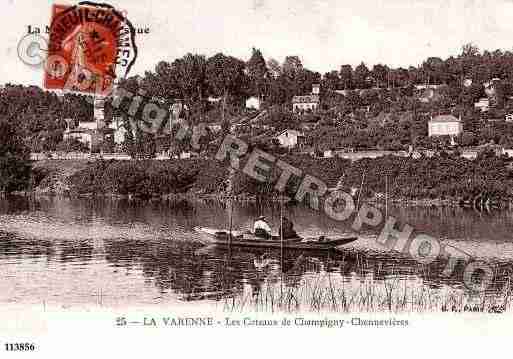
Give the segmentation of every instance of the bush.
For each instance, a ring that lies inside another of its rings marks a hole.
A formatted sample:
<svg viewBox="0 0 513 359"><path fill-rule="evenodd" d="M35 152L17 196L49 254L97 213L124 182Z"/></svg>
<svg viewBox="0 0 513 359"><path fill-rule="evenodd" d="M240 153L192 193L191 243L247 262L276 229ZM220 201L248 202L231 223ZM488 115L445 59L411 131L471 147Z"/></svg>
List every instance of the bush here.
<svg viewBox="0 0 513 359"><path fill-rule="evenodd" d="M206 193L212 193L223 189L223 181L225 181L227 172L222 170L218 163L210 163L204 160L199 159L195 160L179 160L157 161L153 160L137 161L97 161L90 164L84 169L74 174L71 178L72 191L79 194L104 194L131 195L144 198L186 192L192 188L196 191Z"/></svg>

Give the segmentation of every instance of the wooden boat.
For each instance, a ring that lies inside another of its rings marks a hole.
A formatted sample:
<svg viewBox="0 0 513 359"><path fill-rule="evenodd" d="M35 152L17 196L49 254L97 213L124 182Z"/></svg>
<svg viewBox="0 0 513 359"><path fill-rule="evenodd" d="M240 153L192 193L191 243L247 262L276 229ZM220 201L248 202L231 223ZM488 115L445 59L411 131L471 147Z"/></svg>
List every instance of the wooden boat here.
<svg viewBox="0 0 513 359"><path fill-rule="evenodd" d="M344 245L357 240L357 237L324 238L325 236L305 238L299 237L280 241L279 237L275 236L268 240L259 238L248 232L232 231L232 238L230 242L229 233L226 231L212 228L196 227L195 232L199 234L205 244L212 244L220 246L230 246L253 248L272 248L279 249L283 247L284 249L307 250L331 250L338 246Z"/></svg>

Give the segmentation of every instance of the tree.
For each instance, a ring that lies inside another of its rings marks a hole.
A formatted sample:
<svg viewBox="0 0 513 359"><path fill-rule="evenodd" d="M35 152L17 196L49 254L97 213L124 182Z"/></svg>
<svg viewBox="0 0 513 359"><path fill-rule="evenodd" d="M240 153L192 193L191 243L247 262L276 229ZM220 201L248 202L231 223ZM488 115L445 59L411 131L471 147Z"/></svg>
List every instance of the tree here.
<svg viewBox="0 0 513 359"><path fill-rule="evenodd" d="M340 81L344 89L352 89L353 87L353 70L351 65L342 65L340 71Z"/></svg>
<svg viewBox="0 0 513 359"><path fill-rule="evenodd" d="M346 105L351 111L355 111L361 104L362 103L361 98L358 92L356 91L349 91L345 97L344 101Z"/></svg>
<svg viewBox="0 0 513 359"><path fill-rule="evenodd" d="M475 44L471 43L467 43L462 46L462 52L461 56L464 57L470 57L479 55L479 49Z"/></svg>
<svg viewBox="0 0 513 359"><path fill-rule="evenodd" d="M482 97L484 96L484 90L482 85L473 83L471 86L464 88L464 89L461 95L463 99L461 99L463 103L470 107L477 101Z"/></svg>
<svg viewBox="0 0 513 359"><path fill-rule="evenodd" d="M389 69L388 67L381 64L378 64L373 66L372 75L376 82L377 87L388 87L388 82L387 84L389 73Z"/></svg>
<svg viewBox="0 0 513 359"><path fill-rule="evenodd" d="M157 96L165 99L169 101L175 98L184 98L183 93L188 92L179 81L180 79L178 71L179 67L174 67L169 63L165 61L160 61L155 67L155 72L146 72L143 80L141 86L147 93L147 97L152 97Z"/></svg>
<svg viewBox="0 0 513 359"><path fill-rule="evenodd" d="M360 88L360 89L368 87L367 86L367 79L370 73L366 65L363 62L355 68L354 75L354 80L356 88Z"/></svg>
<svg viewBox="0 0 513 359"><path fill-rule="evenodd" d="M23 143L20 137L16 132L13 126L5 120L0 120L0 193L11 192L25 189L29 184L31 173L31 167L29 159L29 153L28 149Z"/></svg>
<svg viewBox="0 0 513 359"><path fill-rule="evenodd" d="M179 88L181 95L189 109L195 108L199 109L199 116L202 116L205 101L207 96L208 86L206 79L206 61L205 56L196 54L189 53L183 57L175 60L171 65L172 77L173 81Z"/></svg>
<svg viewBox="0 0 513 359"><path fill-rule="evenodd" d="M282 66L282 69L283 73L291 78L294 78L297 74L303 70L303 66L301 61L299 57L297 56L286 56L286 57Z"/></svg>
<svg viewBox="0 0 513 359"><path fill-rule="evenodd" d="M339 89L340 79L339 75L337 71L332 71L324 74L322 89L331 90L333 91Z"/></svg>
<svg viewBox="0 0 513 359"><path fill-rule="evenodd" d="M422 69L426 76L425 82L438 84L441 83L446 83L448 78L447 73L447 68L445 62L441 59L437 57L430 57L422 64Z"/></svg>
<svg viewBox="0 0 513 359"><path fill-rule="evenodd" d="M235 95L239 94L245 82L245 76L244 72L245 64L240 60L230 56L225 56L223 53L219 53L208 59L206 67L206 77L210 88L214 94L223 98L222 121L225 122L224 111L225 113L226 102L229 95Z"/></svg>
<svg viewBox="0 0 513 359"><path fill-rule="evenodd" d="M278 78L282 73L282 69L279 63L276 59L272 58L270 58L267 62L267 67L270 74L274 79Z"/></svg>
<svg viewBox="0 0 513 359"><path fill-rule="evenodd" d="M250 91L255 95L262 99L266 89L266 84L268 76L268 70L264 59L260 50L253 48L251 57L246 64L247 72L250 82Z"/></svg>
<svg viewBox="0 0 513 359"><path fill-rule="evenodd" d="M471 146L475 145L476 140L475 136L472 132L466 131L464 131L457 140L456 142L463 146Z"/></svg>

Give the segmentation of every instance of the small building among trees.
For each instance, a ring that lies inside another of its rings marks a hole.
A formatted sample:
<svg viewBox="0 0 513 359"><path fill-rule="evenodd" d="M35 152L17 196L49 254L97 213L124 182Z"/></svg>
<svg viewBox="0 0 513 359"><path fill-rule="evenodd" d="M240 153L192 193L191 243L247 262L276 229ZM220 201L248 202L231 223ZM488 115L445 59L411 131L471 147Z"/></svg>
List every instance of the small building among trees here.
<svg viewBox="0 0 513 359"><path fill-rule="evenodd" d="M320 84L312 84L312 92L310 95L294 96L292 100L293 107L293 111L296 112L312 111L312 112L316 111L319 107L320 101L320 95L319 97L320 89Z"/></svg>
<svg viewBox="0 0 513 359"><path fill-rule="evenodd" d="M445 136L456 137L460 135L463 131L463 127L462 123L461 118L457 118L452 115L440 115L432 117L428 123L428 137L437 136Z"/></svg>
<svg viewBox="0 0 513 359"><path fill-rule="evenodd" d="M259 98L255 96L251 96L246 100L246 104L245 107L249 109L251 109L260 110L261 104L261 102Z"/></svg>
<svg viewBox="0 0 513 359"><path fill-rule="evenodd" d="M290 148L288 149L304 144L304 138L305 140L304 134L296 130L292 129L287 129L279 134L275 137L278 141L281 147Z"/></svg>
<svg viewBox="0 0 513 359"><path fill-rule="evenodd" d="M68 126L63 135L63 139L68 140L75 139L82 143L88 147L90 151L95 152L99 147L103 139L103 134L99 131L97 121L80 121L77 127L71 128L69 119L67 120Z"/></svg>
<svg viewBox="0 0 513 359"><path fill-rule="evenodd" d="M293 105L293 111L296 112L301 112L310 110L312 112L317 110L319 106L320 100L318 95L306 95L302 96L294 96L293 101L292 99Z"/></svg>

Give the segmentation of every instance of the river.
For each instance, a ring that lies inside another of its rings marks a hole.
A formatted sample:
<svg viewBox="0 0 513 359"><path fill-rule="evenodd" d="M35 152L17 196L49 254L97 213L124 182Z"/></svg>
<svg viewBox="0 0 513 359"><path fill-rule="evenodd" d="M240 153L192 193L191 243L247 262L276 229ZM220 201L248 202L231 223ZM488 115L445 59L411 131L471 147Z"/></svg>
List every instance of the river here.
<svg viewBox="0 0 513 359"><path fill-rule="evenodd" d="M274 251L227 250L203 245L193 230L195 226L224 227L228 226L229 210L218 202L162 202L146 203L104 199L75 199L48 197L29 199L22 197L0 198L0 304L58 306L66 308L87 308L93 306L117 308L145 306L167 307L183 303L208 304L227 309L280 310L396 310L400 311L465 310L480 306L501 305L507 298L513 254L513 212L478 213L458 208L393 207L388 210L401 223L407 223L419 231L430 235L492 265L496 272L493 282L485 293L475 293L467 289L460 274L447 277L440 274L444 263L423 265L405 255L382 248L376 241L377 230L368 230L358 234L359 239L336 252L323 254L285 253L283 257ZM321 233L331 236L352 234L351 221L337 222L327 218L324 214L299 205L288 205L282 210L295 224L296 229L301 235L315 236ZM249 229L256 215L266 214L274 229L279 225L279 205L260 205L252 203L236 203L233 209L233 227Z"/></svg>

